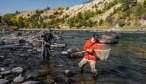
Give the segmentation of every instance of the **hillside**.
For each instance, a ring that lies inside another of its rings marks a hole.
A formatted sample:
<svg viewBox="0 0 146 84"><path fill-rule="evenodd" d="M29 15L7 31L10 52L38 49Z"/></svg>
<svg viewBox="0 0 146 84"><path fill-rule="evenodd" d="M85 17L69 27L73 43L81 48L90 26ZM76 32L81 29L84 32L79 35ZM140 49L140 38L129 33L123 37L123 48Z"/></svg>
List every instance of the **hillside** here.
<svg viewBox="0 0 146 84"><path fill-rule="evenodd" d="M29 11L17 12L14 14L7 14L3 16L0 17L0 23L4 23L9 25L10 26L15 29L20 28L103 28L122 27L142 27L140 28L146 27L146 0L92 0L92 1L74 6L66 8L62 7L57 7L59 8L53 9L47 8L43 10L33 10Z"/></svg>

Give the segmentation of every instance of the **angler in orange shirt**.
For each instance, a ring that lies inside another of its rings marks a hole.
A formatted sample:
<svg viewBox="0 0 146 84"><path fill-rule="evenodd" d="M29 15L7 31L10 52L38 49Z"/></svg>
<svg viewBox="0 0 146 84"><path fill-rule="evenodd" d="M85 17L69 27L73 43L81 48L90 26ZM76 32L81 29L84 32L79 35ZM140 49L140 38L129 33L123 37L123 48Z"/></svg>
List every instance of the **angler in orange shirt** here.
<svg viewBox="0 0 146 84"><path fill-rule="evenodd" d="M80 73L81 72L83 72L83 68L85 64L90 63L90 65L93 75L96 76L97 74L96 67L96 63L98 60L97 56L96 58L96 54L94 50L95 49L99 49L100 51L100 46L99 45L100 43L98 39L99 36L97 34L93 34L92 38L86 41L85 45L84 46L83 50L87 52L84 54L84 57L79 64Z"/></svg>

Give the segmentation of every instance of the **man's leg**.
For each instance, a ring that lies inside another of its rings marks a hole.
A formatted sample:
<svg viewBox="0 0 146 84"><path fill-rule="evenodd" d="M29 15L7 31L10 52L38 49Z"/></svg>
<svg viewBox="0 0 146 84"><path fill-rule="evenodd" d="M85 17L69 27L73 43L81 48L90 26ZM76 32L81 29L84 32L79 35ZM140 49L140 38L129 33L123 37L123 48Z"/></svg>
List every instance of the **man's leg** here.
<svg viewBox="0 0 146 84"><path fill-rule="evenodd" d="M91 60L90 62L90 66L93 74L95 77L97 74L96 65L96 61Z"/></svg>
<svg viewBox="0 0 146 84"><path fill-rule="evenodd" d="M87 59L83 58L80 62L78 66L79 66L80 73L81 72L83 72L83 68L86 63L87 63Z"/></svg>
<svg viewBox="0 0 146 84"><path fill-rule="evenodd" d="M45 47L42 43L42 50L41 55L43 60L45 60Z"/></svg>
<svg viewBox="0 0 146 84"><path fill-rule="evenodd" d="M47 45L46 52L47 52L46 59L49 60L50 54L50 49Z"/></svg>

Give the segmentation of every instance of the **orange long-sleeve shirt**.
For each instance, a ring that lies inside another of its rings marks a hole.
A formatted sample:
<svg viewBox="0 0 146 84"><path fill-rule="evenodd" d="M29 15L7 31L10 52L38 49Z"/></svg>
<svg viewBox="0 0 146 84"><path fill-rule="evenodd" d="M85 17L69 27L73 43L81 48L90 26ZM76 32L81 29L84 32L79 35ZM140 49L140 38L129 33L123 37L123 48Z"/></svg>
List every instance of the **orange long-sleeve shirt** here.
<svg viewBox="0 0 146 84"><path fill-rule="evenodd" d="M98 41L97 41L94 43L92 43L91 39L89 40L87 40L83 48L84 52L85 51L88 49L94 49L92 50L97 49L101 49L99 45L97 45L101 43ZM99 59L95 56L96 54L93 50L93 53L90 53L88 52L84 54L84 58L89 59L87 60L92 60L97 61Z"/></svg>

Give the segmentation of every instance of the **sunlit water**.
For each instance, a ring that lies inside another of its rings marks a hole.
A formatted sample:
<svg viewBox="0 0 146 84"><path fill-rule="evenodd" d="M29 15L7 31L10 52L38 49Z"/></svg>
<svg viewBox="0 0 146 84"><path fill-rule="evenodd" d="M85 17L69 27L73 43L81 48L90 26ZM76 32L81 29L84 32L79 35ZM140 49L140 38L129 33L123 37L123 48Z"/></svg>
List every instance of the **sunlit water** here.
<svg viewBox="0 0 146 84"><path fill-rule="evenodd" d="M138 83L142 83L146 82L146 34L119 34L120 36L119 43L117 44L111 45L112 50L108 59L106 62L100 61L97 62L97 69L99 74L98 77L94 78L92 78L92 76L89 64L88 63L86 67L85 65L84 71L85 71L83 75L76 75L75 78L81 83L119 83L123 84L124 83L128 84ZM81 49L82 49L83 46L86 40L87 39L91 37L93 32L89 32L85 31L86 32L76 31L67 31L69 32L64 32L63 36L65 37L66 35L66 39L62 40L65 41L63 42L68 44L68 48L72 46L75 46ZM69 67L68 65L68 68L76 70L76 68L77 70L77 65L81 59L70 59L76 66L76 67L70 68L72 67L72 63ZM68 36L72 36L75 38L67 38L67 37ZM99 33L100 36L107 33Z"/></svg>

